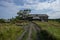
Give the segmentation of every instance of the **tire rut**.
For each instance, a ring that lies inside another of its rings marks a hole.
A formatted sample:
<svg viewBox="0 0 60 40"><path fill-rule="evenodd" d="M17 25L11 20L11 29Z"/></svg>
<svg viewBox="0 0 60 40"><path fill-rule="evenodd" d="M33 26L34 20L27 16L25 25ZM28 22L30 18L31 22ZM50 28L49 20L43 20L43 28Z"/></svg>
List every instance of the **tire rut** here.
<svg viewBox="0 0 60 40"><path fill-rule="evenodd" d="M27 25L24 27L24 31L25 30L17 40L23 40L23 39L25 35L28 31L29 29L29 25Z"/></svg>
<svg viewBox="0 0 60 40"><path fill-rule="evenodd" d="M32 25L30 21L29 25L30 29L29 30L28 38L25 40L32 40Z"/></svg>

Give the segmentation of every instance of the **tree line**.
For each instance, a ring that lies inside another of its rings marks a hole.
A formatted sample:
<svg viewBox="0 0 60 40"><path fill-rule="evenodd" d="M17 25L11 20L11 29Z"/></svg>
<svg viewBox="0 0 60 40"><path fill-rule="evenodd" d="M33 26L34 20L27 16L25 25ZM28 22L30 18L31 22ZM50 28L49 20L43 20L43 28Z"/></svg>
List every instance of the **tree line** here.
<svg viewBox="0 0 60 40"><path fill-rule="evenodd" d="M60 18L56 19L49 19L49 21L55 21L60 23Z"/></svg>

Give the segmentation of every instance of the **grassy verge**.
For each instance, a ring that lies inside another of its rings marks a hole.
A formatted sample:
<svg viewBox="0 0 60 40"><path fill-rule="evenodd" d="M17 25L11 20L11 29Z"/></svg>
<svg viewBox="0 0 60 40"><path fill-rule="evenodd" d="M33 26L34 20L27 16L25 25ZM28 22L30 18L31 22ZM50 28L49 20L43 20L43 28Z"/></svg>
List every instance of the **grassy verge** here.
<svg viewBox="0 0 60 40"><path fill-rule="evenodd" d="M36 33L33 29L32 31L32 39L35 40L36 40Z"/></svg>
<svg viewBox="0 0 60 40"><path fill-rule="evenodd" d="M58 40L60 40L60 24L56 22L51 21L53 22L48 21L50 22L46 22L34 21L34 22L40 26L43 30L46 30L50 33L54 35L57 39Z"/></svg>
<svg viewBox="0 0 60 40"><path fill-rule="evenodd" d="M22 40L26 40L28 37L28 33L27 31Z"/></svg>
<svg viewBox="0 0 60 40"><path fill-rule="evenodd" d="M22 27L18 26L17 26L14 24L6 23L2 23L4 24L0 24L0 40L16 40L18 36L20 36L24 30L23 29Z"/></svg>

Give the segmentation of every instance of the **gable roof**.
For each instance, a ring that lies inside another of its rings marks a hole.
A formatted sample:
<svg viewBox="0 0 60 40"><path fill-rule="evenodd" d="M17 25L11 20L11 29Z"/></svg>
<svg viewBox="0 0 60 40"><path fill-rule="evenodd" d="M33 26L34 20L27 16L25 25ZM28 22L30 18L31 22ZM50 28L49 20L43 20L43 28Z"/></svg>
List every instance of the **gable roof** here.
<svg viewBox="0 0 60 40"><path fill-rule="evenodd" d="M31 17L36 16L47 16L48 18L48 15L46 14L30 14Z"/></svg>

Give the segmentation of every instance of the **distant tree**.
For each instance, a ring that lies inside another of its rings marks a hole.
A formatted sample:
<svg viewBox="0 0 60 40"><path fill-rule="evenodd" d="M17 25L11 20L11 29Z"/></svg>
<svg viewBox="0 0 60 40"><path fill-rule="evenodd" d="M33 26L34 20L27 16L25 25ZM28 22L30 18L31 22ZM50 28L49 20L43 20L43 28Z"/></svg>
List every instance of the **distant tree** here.
<svg viewBox="0 0 60 40"><path fill-rule="evenodd" d="M11 23L15 23L16 20L17 19L12 17L10 20Z"/></svg>
<svg viewBox="0 0 60 40"><path fill-rule="evenodd" d="M20 18L21 19L25 18L30 15L28 14L32 11L29 9L25 9L23 10L19 10L21 11L17 12L17 14L16 18L13 18L13 17L10 19L11 23L12 23L20 22Z"/></svg>
<svg viewBox="0 0 60 40"><path fill-rule="evenodd" d="M0 19L0 23L5 23L5 19Z"/></svg>
<svg viewBox="0 0 60 40"><path fill-rule="evenodd" d="M30 9L23 9L25 10L20 10L17 14L19 15L17 16L15 17L19 19L20 17L22 19L27 17L31 11Z"/></svg>

